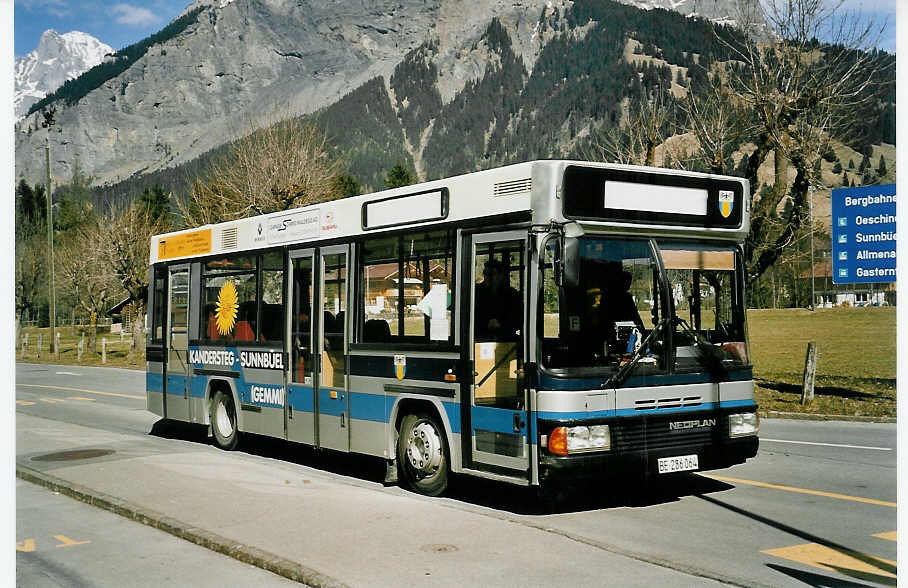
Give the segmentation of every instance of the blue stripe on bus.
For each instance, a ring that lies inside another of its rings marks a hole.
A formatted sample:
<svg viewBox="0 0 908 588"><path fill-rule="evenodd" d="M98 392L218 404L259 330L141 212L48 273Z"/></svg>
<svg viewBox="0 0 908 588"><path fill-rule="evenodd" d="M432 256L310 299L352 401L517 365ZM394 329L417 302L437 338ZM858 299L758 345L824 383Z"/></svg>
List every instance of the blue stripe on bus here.
<svg viewBox="0 0 908 588"><path fill-rule="evenodd" d="M393 397L382 394L374 394L351 392L350 397L350 418L353 419L385 423L389 423L391 414ZM294 411L314 413L313 391L311 387L291 386L290 403ZM320 395L320 404L322 414L338 416L342 410L343 401L330 399L330 389L322 389L324 395ZM442 402L443 406L453 433L460 433L460 408L457 402Z"/></svg>
<svg viewBox="0 0 908 588"><path fill-rule="evenodd" d="M183 396L185 392L185 388L186 376L182 375L178 375L168 374L166 378L166 393L169 395L176 395Z"/></svg>
<svg viewBox="0 0 908 588"><path fill-rule="evenodd" d="M295 411L310 412L314 412L314 392L312 387L290 385L288 388L288 405Z"/></svg>
<svg viewBox="0 0 908 588"><path fill-rule="evenodd" d="M319 411L320 415L334 416L339 417L346 412L346 402L344 398L345 391L341 390L328 388L319 388ZM331 398L331 392L336 392L336 398Z"/></svg>
<svg viewBox="0 0 908 588"><path fill-rule="evenodd" d="M744 407L753 408L755 411L757 407L755 401L752 399L744 399L740 400L736 400L720 401L720 408L733 408Z"/></svg>
<svg viewBox="0 0 908 588"><path fill-rule="evenodd" d="M514 427L514 415L519 415L522 420L526 411L478 406L473 406L471 413L471 425L474 431L479 430L491 431L511 434L515 434Z"/></svg>
<svg viewBox="0 0 908 588"><path fill-rule="evenodd" d="M207 382L205 378L194 377L190 379L190 386L189 393L190 397L195 398L204 398L207 386Z"/></svg>
<svg viewBox="0 0 908 588"><path fill-rule="evenodd" d="M164 388L163 374L157 373L146 373L146 391L151 392L159 393L163 392Z"/></svg>
<svg viewBox="0 0 908 588"><path fill-rule="evenodd" d="M382 394L354 393L350 393L350 418L354 419L388 423L390 420L391 406L387 398Z"/></svg>
<svg viewBox="0 0 908 588"><path fill-rule="evenodd" d="M453 402L444 402L443 400L442 405L447 415L451 428L453 434L461 434L460 406L459 403Z"/></svg>

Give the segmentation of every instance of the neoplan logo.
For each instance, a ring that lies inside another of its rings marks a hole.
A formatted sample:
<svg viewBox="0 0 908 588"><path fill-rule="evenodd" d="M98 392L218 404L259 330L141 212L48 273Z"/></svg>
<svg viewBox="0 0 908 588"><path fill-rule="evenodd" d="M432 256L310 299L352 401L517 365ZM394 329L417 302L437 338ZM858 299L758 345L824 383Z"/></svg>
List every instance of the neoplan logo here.
<svg viewBox="0 0 908 588"><path fill-rule="evenodd" d="M714 417L713 419L702 419L683 421L673 421L669 422L669 430L676 430L713 427L716 425L717 421Z"/></svg>

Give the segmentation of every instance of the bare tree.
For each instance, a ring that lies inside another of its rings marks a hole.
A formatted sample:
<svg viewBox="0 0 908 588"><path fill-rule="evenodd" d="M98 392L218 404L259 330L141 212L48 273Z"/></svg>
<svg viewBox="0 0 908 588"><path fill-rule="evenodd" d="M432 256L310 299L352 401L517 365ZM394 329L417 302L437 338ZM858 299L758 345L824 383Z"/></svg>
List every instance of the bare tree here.
<svg viewBox="0 0 908 588"><path fill-rule="evenodd" d="M105 228L98 237L105 243L102 249L107 264L112 275L120 284L126 292L131 302L129 309L133 319L133 349L139 349L142 344L146 293L148 286L148 271L151 236L166 231L163 217L156 217L143 202L136 202L119 210L113 210L105 220Z"/></svg>
<svg viewBox="0 0 908 588"><path fill-rule="evenodd" d="M333 179L340 171L340 163L331 153L325 136L314 124L295 117L253 131L230 145L226 154L212 163L206 173L193 182L187 200L176 203L184 226L197 226L294 208L339 197Z"/></svg>
<svg viewBox="0 0 908 588"><path fill-rule="evenodd" d="M597 134L592 143L589 155L590 159L599 159L615 163L654 166L656 147L664 143L667 134L665 130L670 120L669 111L663 100L661 91L657 88L649 99L638 103L628 102L625 112L618 126Z"/></svg>
<svg viewBox="0 0 908 588"><path fill-rule="evenodd" d="M755 280L777 260L782 250L791 242L805 218L809 188L814 183L813 166L832 135L852 123L861 106L874 98L874 89L888 72L886 62L879 53L868 50L879 37L880 28L842 9L842 0L741 0L738 18L746 33L741 42L723 41L743 67L732 69L727 83L742 105L752 112L754 124L749 135L756 137L756 149L749 159L746 174L755 190L758 184L757 170L772 152L775 162L774 186L753 204L751 232L745 247L749 263L749 282ZM772 218L786 195L791 198L792 208L785 223L774 224ZM789 189L787 168L790 162L796 172L793 185ZM816 39L827 39L824 45Z"/></svg>
<svg viewBox="0 0 908 588"><path fill-rule="evenodd" d="M108 230L97 218L93 218L78 229L76 233L67 243L65 247L59 247L57 255L57 278L60 290L71 300L72 304L87 313L91 317L88 332L89 351L96 352L96 333L97 317L108 309L110 303L117 294L121 292L121 287L110 265L108 257L104 249L107 245L104 235Z"/></svg>
<svg viewBox="0 0 908 588"><path fill-rule="evenodd" d="M746 116L741 107L741 101L723 80L725 75L717 63L708 75L712 83L700 92L688 91L686 104L682 107L686 113L690 129L697 140L702 162L712 173L721 174L728 173L729 163L728 158L735 148L740 145Z"/></svg>

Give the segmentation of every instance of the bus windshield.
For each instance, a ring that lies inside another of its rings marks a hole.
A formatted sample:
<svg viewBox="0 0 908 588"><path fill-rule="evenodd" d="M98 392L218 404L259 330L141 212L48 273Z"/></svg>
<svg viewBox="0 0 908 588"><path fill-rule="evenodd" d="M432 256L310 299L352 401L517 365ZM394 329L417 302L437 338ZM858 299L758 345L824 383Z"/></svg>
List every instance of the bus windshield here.
<svg viewBox="0 0 908 588"><path fill-rule="evenodd" d="M739 262L736 250L732 247L608 237L583 236L580 240L579 281L576 286L559 285L556 273L559 239L549 239L545 248L539 320L542 337L541 364L548 369L609 373L630 362L635 362L634 373L638 375L665 373L669 371L704 371L720 364L723 369L747 363L744 311L738 272Z"/></svg>
<svg viewBox="0 0 908 588"><path fill-rule="evenodd" d="M692 245L688 243L659 242L658 246L665 269L675 316L673 338L675 350L675 369L681 371L701 370L704 350L708 350L712 357L731 365L748 363L743 298L736 270L738 263L736 249L731 247Z"/></svg>

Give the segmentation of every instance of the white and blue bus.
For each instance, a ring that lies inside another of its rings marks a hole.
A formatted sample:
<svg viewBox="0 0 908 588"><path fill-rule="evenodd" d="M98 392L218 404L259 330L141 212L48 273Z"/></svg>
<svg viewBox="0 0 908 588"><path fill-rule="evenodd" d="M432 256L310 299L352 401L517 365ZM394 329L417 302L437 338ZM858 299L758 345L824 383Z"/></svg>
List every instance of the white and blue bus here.
<svg viewBox="0 0 908 588"><path fill-rule="evenodd" d="M354 452L387 460L388 476L423 494L443 493L452 474L468 474L521 485L557 489L560 484L632 473L656 476L727 467L757 454L758 422L745 316L742 244L749 227L749 185L744 179L660 169L574 161L547 160L523 163L295 209L155 236L151 240L147 382L147 409L163 418L208 425L217 446L233 450L244 432L266 435L341 453Z"/></svg>

